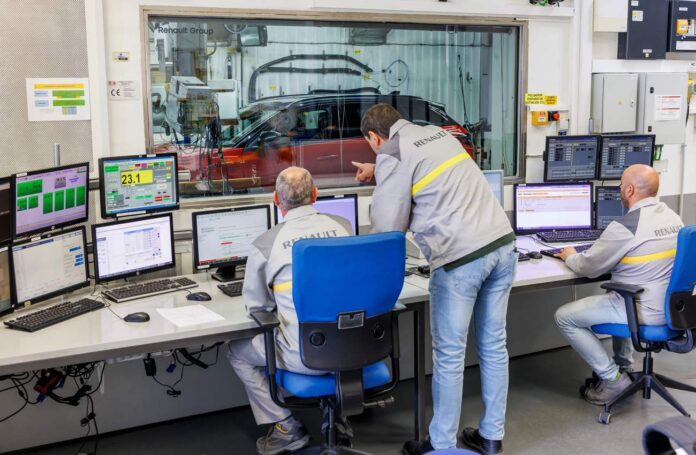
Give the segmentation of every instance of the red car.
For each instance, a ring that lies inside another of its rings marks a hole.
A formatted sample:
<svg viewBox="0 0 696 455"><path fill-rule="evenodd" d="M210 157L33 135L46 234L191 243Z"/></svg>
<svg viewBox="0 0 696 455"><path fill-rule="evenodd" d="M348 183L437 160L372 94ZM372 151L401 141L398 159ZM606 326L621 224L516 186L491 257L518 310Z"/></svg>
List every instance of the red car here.
<svg viewBox="0 0 696 455"><path fill-rule="evenodd" d="M368 94L334 94L274 97L258 101L246 107L240 114L239 124L225 131L221 161L216 150L210 153L194 146L182 147L167 143L156 147L155 153L179 151L179 170L189 170L192 182L227 182L236 192L255 187L273 187L278 173L289 166L300 166L309 169L319 187L354 185L355 168L350 162L374 162L376 156L360 132L360 123L363 113L377 102L391 104L407 119L417 124L440 126L456 136L472 156L474 151L468 131L447 115L442 106L413 96Z"/></svg>

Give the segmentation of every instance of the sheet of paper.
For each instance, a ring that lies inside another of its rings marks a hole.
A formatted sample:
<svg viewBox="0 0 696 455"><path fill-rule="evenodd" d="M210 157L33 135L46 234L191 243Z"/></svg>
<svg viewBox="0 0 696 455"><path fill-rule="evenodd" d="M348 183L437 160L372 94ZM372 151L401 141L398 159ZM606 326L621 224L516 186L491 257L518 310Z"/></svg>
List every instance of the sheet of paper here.
<svg viewBox="0 0 696 455"><path fill-rule="evenodd" d="M90 109L89 86L87 78L26 78L28 120L32 122L47 121L82 121L90 119Z"/></svg>
<svg viewBox="0 0 696 455"><path fill-rule="evenodd" d="M203 306L199 304L197 305L193 305L174 308L158 308L157 311L166 319L178 327L183 327L208 323L221 321L225 318Z"/></svg>

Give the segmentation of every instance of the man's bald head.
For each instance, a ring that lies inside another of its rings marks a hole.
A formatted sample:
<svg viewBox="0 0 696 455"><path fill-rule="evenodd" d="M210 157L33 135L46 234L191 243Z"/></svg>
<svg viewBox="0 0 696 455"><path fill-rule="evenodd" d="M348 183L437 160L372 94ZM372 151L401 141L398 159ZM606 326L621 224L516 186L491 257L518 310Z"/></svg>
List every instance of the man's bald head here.
<svg viewBox="0 0 696 455"><path fill-rule="evenodd" d="M646 198L657 196L659 188L659 175L652 167L641 164L629 166L624 172L621 179L621 197L624 204L630 208L634 203Z"/></svg>
<svg viewBox="0 0 696 455"><path fill-rule="evenodd" d="M311 175L306 169L299 167L289 167L281 172L278 176L276 182L276 196L278 205L286 211L305 205L311 205L316 197L316 192Z"/></svg>

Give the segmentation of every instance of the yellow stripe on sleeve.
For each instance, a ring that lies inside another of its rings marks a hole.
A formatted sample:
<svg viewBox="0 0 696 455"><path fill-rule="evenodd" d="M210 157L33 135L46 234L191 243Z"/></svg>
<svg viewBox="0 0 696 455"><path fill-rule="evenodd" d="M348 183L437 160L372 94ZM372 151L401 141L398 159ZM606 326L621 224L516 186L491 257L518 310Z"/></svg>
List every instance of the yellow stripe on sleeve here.
<svg viewBox="0 0 696 455"><path fill-rule="evenodd" d="M622 258L619 262L626 264L632 264L650 262L668 258L675 257L676 255L676 249L673 249L665 251L647 255L626 257Z"/></svg>
<svg viewBox="0 0 696 455"><path fill-rule="evenodd" d="M272 288L274 292L280 292L292 289L292 281L288 281L286 282L281 283L277 284L274 284Z"/></svg>
<svg viewBox="0 0 696 455"><path fill-rule="evenodd" d="M469 153L461 153L449 159L443 163L438 166L417 182L412 186L412 195L414 195L421 191L421 190L446 170L451 167L458 163L470 158Z"/></svg>

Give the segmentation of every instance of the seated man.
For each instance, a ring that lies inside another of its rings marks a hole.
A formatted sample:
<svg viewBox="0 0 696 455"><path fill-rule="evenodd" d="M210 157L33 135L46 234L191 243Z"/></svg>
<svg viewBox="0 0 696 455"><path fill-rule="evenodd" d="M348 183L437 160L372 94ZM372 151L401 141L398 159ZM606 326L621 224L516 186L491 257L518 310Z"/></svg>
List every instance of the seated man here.
<svg viewBox="0 0 696 455"><path fill-rule="evenodd" d="M629 209L628 213L610 224L591 248L579 255L573 247L566 248L557 256L564 260L570 269L581 275L593 278L611 272L613 282L641 285L646 290L638 296L637 303L639 323L649 325L665 325L664 300L673 266L678 232L683 225L681 218L656 197L659 186L659 176L653 168L645 165L633 165L625 170L621 179L620 191L622 203ZM595 324L609 323L628 324L624 300L617 292L608 292L602 295L588 297L565 305L558 309L555 315L556 322L567 341L592 368L601 380L584 390L585 401L602 406L631 385L631 380L609 356L598 337L589 328Z"/></svg>
<svg viewBox="0 0 696 455"><path fill-rule="evenodd" d="M349 221L338 216L319 214L312 206L317 197L317 190L308 171L302 168L291 167L282 171L277 178L274 202L283 214L285 222L264 233L254 241L247 263L242 295L248 312L263 310L276 312L281 324L276 336L278 368L306 374L319 373L304 367L299 354L299 325L293 301L292 286L292 246L298 240L305 238L341 237L351 235L352 229ZM230 342L228 357L232 366L244 384L257 425L273 423L267 435L257 441L258 454L269 455L300 449L309 443L309 435L301 423L295 419L289 410L278 406L271 399L265 368L266 363L263 334L250 339Z"/></svg>

